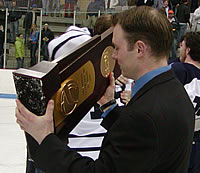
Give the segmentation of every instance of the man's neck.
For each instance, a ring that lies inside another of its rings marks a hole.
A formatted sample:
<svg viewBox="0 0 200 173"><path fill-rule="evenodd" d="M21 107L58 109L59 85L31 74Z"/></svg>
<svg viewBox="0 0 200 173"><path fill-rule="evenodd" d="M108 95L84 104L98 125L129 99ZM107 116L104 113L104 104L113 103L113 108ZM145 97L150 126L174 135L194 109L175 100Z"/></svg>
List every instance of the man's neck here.
<svg viewBox="0 0 200 173"><path fill-rule="evenodd" d="M198 68L200 68L200 62L196 61L195 61L189 56L187 56L184 62L187 63L191 64L197 67Z"/></svg>
<svg viewBox="0 0 200 173"><path fill-rule="evenodd" d="M140 69L142 69L140 73L138 74L137 79L134 80L136 80L145 74L149 72L159 68L162 67L169 65L167 63L167 58L162 57L159 61L157 60L155 59L157 58L152 58L150 59L149 57L149 61L145 62L147 63L142 64L143 68Z"/></svg>

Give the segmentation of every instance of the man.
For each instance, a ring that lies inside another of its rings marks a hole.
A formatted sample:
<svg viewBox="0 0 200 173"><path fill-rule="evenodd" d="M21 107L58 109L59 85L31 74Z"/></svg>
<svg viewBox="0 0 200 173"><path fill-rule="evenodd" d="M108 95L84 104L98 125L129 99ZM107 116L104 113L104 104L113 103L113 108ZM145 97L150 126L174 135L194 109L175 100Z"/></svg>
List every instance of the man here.
<svg viewBox="0 0 200 173"><path fill-rule="evenodd" d="M193 18L193 22L195 31L200 31L200 1L199 4L198 8L194 11Z"/></svg>
<svg viewBox="0 0 200 173"><path fill-rule="evenodd" d="M97 19L99 10L101 10L98 1L94 0L91 0L89 4L88 3L87 12L87 19L88 27L92 29L94 28L95 23Z"/></svg>
<svg viewBox="0 0 200 173"><path fill-rule="evenodd" d="M49 0L42 0L42 1L43 15L48 16L49 8Z"/></svg>
<svg viewBox="0 0 200 173"><path fill-rule="evenodd" d="M41 35L42 43L42 50L43 60L49 61L47 60L49 60L48 49L48 45L51 40L53 40L54 36L53 32L50 30L47 23L45 23L45 24L42 31Z"/></svg>
<svg viewBox="0 0 200 173"><path fill-rule="evenodd" d="M114 19L113 42L115 46L113 57L117 60L123 75L135 81L132 92L132 98L126 107L121 108L115 107L114 94L115 87L113 74L110 75L110 83L104 95L99 101L102 111L106 112L101 116L105 117L102 124L108 131L103 141L99 157L95 161L87 157L83 157L64 145L53 133L53 100L49 101L46 112L44 116L38 116L28 111L17 99L17 108L16 113L17 121L21 128L33 136L39 144L36 154L32 155L36 165L45 171L51 173L66 172L75 173L98 172L119 173L123 172L130 173L154 173L158 172L167 173L186 173L187 169L193 134L194 122L194 109L186 92L181 84L177 81L173 72L167 64L167 57L171 47L173 37L171 25L166 17L165 17L155 9L145 6L131 9L122 13L119 17Z"/></svg>
<svg viewBox="0 0 200 173"><path fill-rule="evenodd" d="M59 17L60 11L60 0L53 0L52 5L52 9L56 15L56 17ZM50 15L53 16L53 13Z"/></svg>
<svg viewBox="0 0 200 173"><path fill-rule="evenodd" d="M0 1L0 25L3 25L3 28L5 28L5 17L6 13L5 15L6 11L4 6L4 2L1 0Z"/></svg>
<svg viewBox="0 0 200 173"><path fill-rule="evenodd" d="M83 43L91 38L90 32L86 27L80 28L75 26L71 26L69 27L68 27L65 33L57 37L51 41L49 42L48 46L49 56L51 60L55 60L54 59L64 55L68 53Z"/></svg>
<svg viewBox="0 0 200 173"><path fill-rule="evenodd" d="M184 63L178 62L180 63L174 63L172 64L172 68L173 68L177 77L184 86L195 108L196 117L195 124L195 129L193 141L192 145L192 149L189 166L188 173L195 173L200 172L200 116L200 64L200 33L198 32L189 32L182 36L180 47L180 55Z"/></svg>
<svg viewBox="0 0 200 173"><path fill-rule="evenodd" d="M189 22L190 16L190 8L188 6L188 0L182 0L182 2L177 8L176 16L178 20L180 25L180 29L178 35L178 44L177 42L178 46L180 44L180 40L182 36L185 32L187 28L187 25L190 25L190 20Z"/></svg>
<svg viewBox="0 0 200 173"><path fill-rule="evenodd" d="M172 24L174 37L171 51L171 56L170 58L176 59L177 57L177 39L179 31L179 23L176 17L175 15L174 17L174 12L173 10L169 10L168 13L168 19L170 22Z"/></svg>
<svg viewBox="0 0 200 173"><path fill-rule="evenodd" d="M75 9L76 9L77 4L77 0L65 0L65 6L64 4L65 12L64 17L69 17L73 18L74 14L73 14ZM68 14L69 13L71 14Z"/></svg>
<svg viewBox="0 0 200 173"><path fill-rule="evenodd" d="M21 17L22 16L21 13L16 5L16 0L13 0L12 2L12 6L10 10L9 9L9 14L8 19L10 23L10 42L13 43L15 42L16 38L17 34L18 36L19 28L19 20Z"/></svg>
<svg viewBox="0 0 200 173"><path fill-rule="evenodd" d="M98 17L95 23L94 30L94 35L99 34L99 35L103 33L105 31L112 26L112 15L110 14L103 14L105 15L100 15L102 16Z"/></svg>

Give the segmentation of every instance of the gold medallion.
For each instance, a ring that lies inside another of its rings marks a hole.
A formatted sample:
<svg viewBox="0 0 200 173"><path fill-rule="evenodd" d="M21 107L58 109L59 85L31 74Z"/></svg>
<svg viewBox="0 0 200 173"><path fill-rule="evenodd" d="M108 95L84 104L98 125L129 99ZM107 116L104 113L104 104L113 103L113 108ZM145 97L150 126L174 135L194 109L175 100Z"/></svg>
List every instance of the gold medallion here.
<svg viewBox="0 0 200 173"><path fill-rule="evenodd" d="M101 59L101 67L100 65L102 75L107 78L109 76L110 72L112 72L114 70L115 64L115 60L112 58L113 48L112 46L109 46L105 48L102 54Z"/></svg>

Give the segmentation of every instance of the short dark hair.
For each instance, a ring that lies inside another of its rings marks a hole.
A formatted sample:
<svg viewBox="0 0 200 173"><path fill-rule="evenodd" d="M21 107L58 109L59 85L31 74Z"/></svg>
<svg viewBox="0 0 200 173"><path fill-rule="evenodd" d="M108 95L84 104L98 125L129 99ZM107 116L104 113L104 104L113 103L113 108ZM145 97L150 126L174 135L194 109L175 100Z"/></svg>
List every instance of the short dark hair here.
<svg viewBox="0 0 200 173"><path fill-rule="evenodd" d="M186 33L182 36L181 40L185 40L186 44L186 47L189 48L190 48L189 54L191 58L195 61L196 61L200 62L200 32L188 32Z"/></svg>
<svg viewBox="0 0 200 173"><path fill-rule="evenodd" d="M120 24L122 28L125 33L125 36L129 45L130 50L131 49L133 48L133 44L139 40L141 40L148 44L151 48L152 55L159 57L159 56L163 55L168 56L171 49L173 38L172 26L166 16L162 15L158 10L151 7L145 6L141 6L133 8L123 12L113 19L113 25Z"/></svg>
<svg viewBox="0 0 200 173"><path fill-rule="evenodd" d="M19 33L17 36L17 37L21 37L19 36L24 34L23 33Z"/></svg>
<svg viewBox="0 0 200 173"><path fill-rule="evenodd" d="M112 26L112 15L110 14L105 14L97 18L96 23L95 21L94 31L94 35L98 34L102 34L104 32Z"/></svg>

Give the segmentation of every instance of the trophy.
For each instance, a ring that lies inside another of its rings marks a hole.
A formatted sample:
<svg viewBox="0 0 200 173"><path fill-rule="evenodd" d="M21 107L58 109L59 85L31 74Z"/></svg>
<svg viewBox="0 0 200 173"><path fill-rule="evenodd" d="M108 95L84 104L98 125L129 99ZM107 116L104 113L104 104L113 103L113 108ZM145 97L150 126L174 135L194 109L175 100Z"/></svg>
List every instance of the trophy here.
<svg viewBox="0 0 200 173"><path fill-rule="evenodd" d="M115 77L119 77L120 73L119 67L112 57L113 48L112 45L112 29L110 29L100 35L95 36L69 53L58 58L51 62L43 61L28 69L19 69L13 72L13 76L17 95L22 104L32 112L39 116L44 115L48 101L53 98L54 102L54 120L55 132L59 137L63 130L65 134L71 131L97 101L101 98L109 84L109 77L110 72L114 71Z"/></svg>

